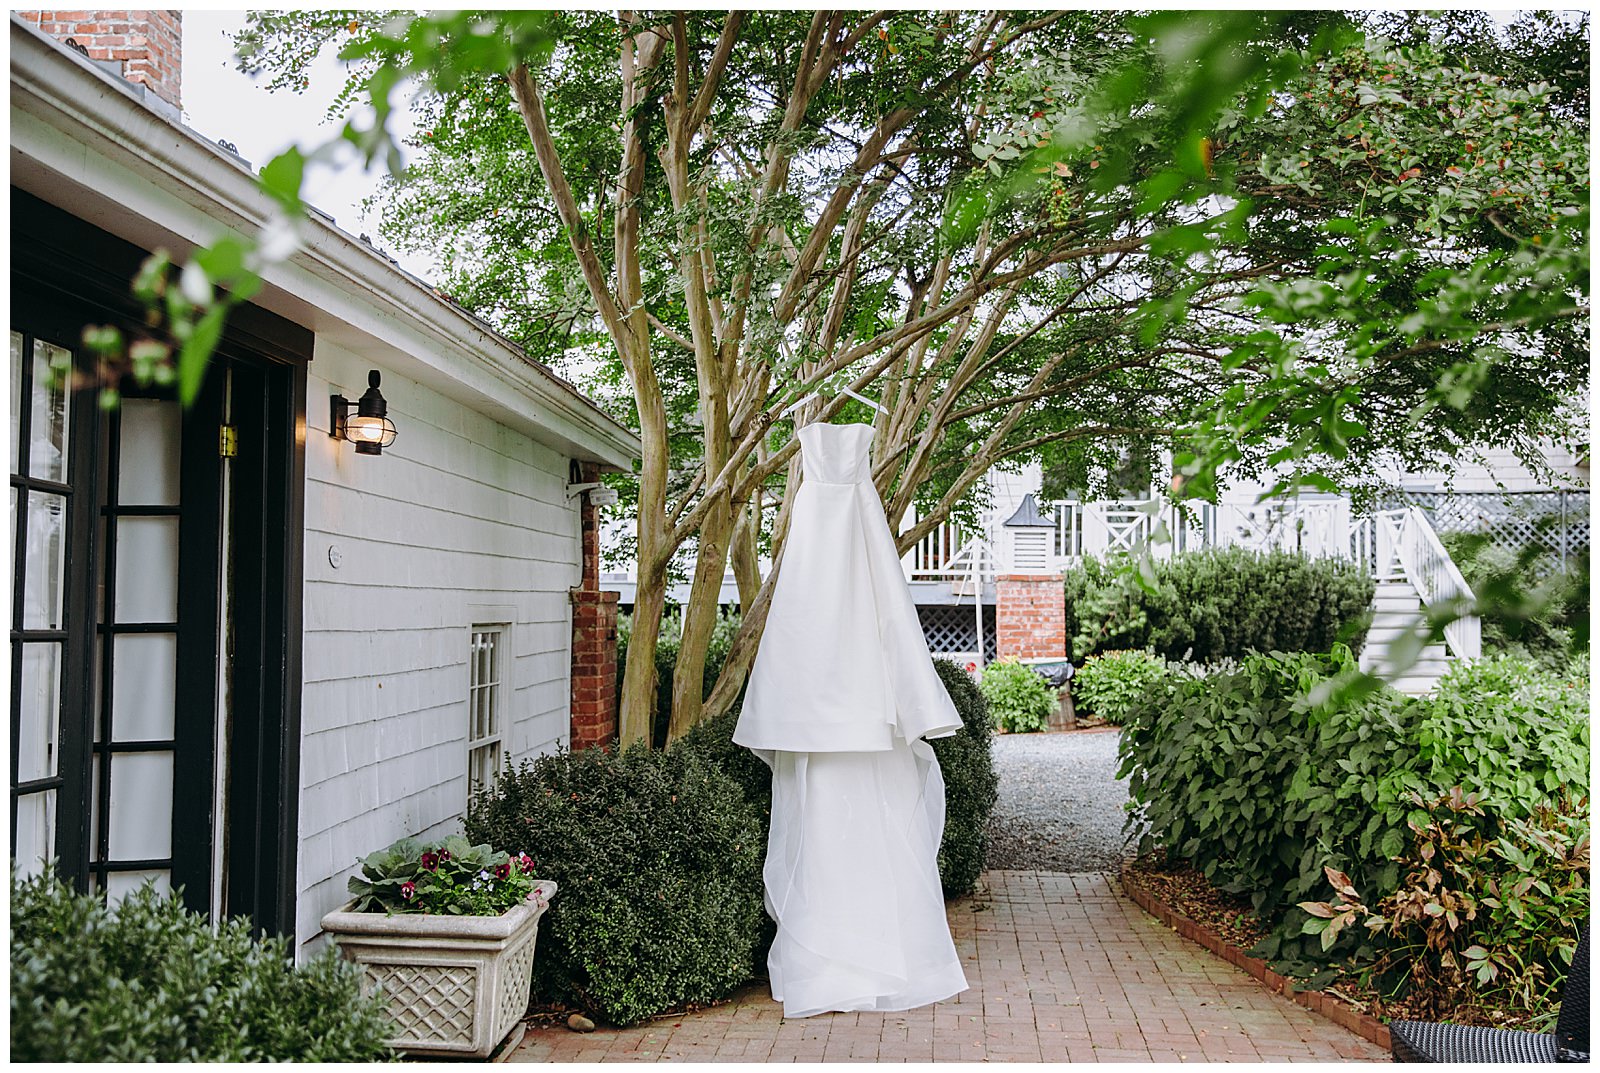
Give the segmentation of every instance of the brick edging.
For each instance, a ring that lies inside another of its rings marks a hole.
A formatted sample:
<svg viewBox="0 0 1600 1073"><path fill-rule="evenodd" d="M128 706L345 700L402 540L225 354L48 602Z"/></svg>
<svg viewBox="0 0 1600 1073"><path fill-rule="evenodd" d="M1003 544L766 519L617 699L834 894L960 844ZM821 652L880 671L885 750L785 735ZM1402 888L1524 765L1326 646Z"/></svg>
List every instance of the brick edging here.
<svg viewBox="0 0 1600 1073"><path fill-rule="evenodd" d="M1142 909L1183 936L1255 978L1271 990L1351 1031L1389 1052L1391 1046L1389 1029L1383 1022L1323 992L1295 990L1292 980L1271 969L1265 961L1251 956L1202 925L1172 908L1131 880L1128 867L1124 867L1119 876L1124 892Z"/></svg>

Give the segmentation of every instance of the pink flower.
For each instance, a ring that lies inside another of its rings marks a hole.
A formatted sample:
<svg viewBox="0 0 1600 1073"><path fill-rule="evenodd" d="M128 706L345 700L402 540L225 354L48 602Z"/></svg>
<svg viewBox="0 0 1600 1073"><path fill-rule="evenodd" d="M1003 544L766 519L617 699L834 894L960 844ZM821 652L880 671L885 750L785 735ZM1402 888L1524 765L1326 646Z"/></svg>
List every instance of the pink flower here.
<svg viewBox="0 0 1600 1073"><path fill-rule="evenodd" d="M438 854L431 852L424 852L421 856L421 866L425 869L431 871L435 871L440 863L440 858Z"/></svg>
<svg viewBox="0 0 1600 1073"><path fill-rule="evenodd" d="M502 879L509 878L511 867L509 861L496 866L494 871L496 878Z"/></svg>
<svg viewBox="0 0 1600 1073"><path fill-rule="evenodd" d="M415 884L411 881L404 881L401 886L400 892L403 899L409 901L415 896Z"/></svg>
<svg viewBox="0 0 1600 1073"><path fill-rule="evenodd" d="M520 870L524 873L530 873L534 870L535 863L531 857L524 852L518 859Z"/></svg>
<svg viewBox="0 0 1600 1073"><path fill-rule="evenodd" d="M442 862L447 862L452 859L449 851L441 849L439 853L439 860Z"/></svg>

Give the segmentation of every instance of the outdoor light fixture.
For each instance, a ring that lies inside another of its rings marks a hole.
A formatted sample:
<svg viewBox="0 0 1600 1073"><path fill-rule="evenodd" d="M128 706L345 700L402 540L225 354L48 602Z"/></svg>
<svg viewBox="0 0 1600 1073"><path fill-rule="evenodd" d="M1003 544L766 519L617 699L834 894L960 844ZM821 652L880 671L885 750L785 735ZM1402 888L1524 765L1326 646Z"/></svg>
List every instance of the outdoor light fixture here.
<svg viewBox="0 0 1600 1073"><path fill-rule="evenodd" d="M354 442L356 454L379 455L396 440L397 432L395 425L386 416L387 404L379 389L381 376L378 370L371 370L368 377L369 387L357 403L352 403L343 396L336 393L330 397L331 420L329 433L332 438ZM349 412L353 405L356 411L352 417Z"/></svg>

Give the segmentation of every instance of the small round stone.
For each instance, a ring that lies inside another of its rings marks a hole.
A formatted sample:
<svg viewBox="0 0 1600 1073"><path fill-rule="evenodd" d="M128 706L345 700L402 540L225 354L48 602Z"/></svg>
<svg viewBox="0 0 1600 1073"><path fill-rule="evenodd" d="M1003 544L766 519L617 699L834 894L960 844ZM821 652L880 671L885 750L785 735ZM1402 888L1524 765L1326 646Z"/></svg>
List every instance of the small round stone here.
<svg viewBox="0 0 1600 1073"><path fill-rule="evenodd" d="M597 1028L594 1022L581 1014L575 1013L569 1016L566 1023L570 1030L582 1033L592 1032Z"/></svg>

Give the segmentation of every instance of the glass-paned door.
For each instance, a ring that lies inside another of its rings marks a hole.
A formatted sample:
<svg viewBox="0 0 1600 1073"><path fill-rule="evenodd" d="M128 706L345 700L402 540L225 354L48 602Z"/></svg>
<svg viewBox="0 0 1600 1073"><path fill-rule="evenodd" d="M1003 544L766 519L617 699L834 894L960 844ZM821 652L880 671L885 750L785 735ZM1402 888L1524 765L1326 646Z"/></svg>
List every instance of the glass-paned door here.
<svg viewBox="0 0 1600 1073"><path fill-rule="evenodd" d="M11 331L11 430L10 515L14 562L11 635L11 849L19 875L31 875L56 856L58 810L62 781L60 765L63 691L68 635L67 597L69 513L77 508L70 476L73 410L67 376L71 369L71 352L62 346L19 331Z"/></svg>
<svg viewBox="0 0 1600 1073"><path fill-rule="evenodd" d="M106 415L98 542L105 562L97 602L97 667L91 791L90 888L105 889L112 902L147 881L170 890L173 865L175 760L177 748L180 486L183 414L176 399L132 397Z"/></svg>

